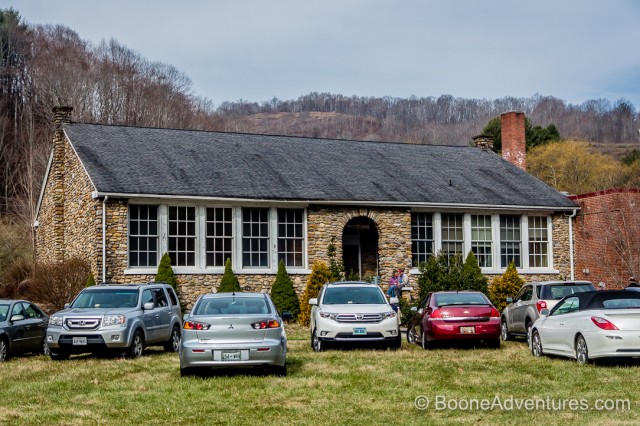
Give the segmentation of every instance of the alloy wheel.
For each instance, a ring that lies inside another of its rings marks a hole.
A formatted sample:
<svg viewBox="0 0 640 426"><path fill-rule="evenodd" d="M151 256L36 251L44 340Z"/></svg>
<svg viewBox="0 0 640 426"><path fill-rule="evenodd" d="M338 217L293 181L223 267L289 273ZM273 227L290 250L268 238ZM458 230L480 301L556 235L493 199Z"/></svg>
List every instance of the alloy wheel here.
<svg viewBox="0 0 640 426"><path fill-rule="evenodd" d="M576 341L576 359L579 364L583 365L589 363L588 348L586 342L583 336L581 334Z"/></svg>
<svg viewBox="0 0 640 426"><path fill-rule="evenodd" d="M531 351L534 356L538 357L542 355L542 347L541 340L539 334L537 330L536 330L532 332L531 341Z"/></svg>

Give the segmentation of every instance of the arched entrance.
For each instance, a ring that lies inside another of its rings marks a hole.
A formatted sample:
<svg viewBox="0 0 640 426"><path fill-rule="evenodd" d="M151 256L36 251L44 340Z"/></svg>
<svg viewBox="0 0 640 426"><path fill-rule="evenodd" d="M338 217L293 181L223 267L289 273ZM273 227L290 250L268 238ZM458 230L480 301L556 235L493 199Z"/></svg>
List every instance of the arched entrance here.
<svg viewBox="0 0 640 426"><path fill-rule="evenodd" d="M343 230L342 242L343 252L343 264L348 278L358 277L358 279L363 279L379 275L378 269L378 232L377 227L374 221L367 217L359 216L348 221Z"/></svg>

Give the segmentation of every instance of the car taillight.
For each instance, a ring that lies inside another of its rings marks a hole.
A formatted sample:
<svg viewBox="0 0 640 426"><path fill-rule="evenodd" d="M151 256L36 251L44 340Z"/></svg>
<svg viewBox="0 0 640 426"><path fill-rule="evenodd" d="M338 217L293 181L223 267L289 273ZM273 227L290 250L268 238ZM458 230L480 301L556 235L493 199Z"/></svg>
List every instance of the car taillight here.
<svg viewBox="0 0 640 426"><path fill-rule="evenodd" d="M211 324L204 323L193 321L185 321L183 325L183 329L188 330L197 330L195 331L202 330L207 330L210 328Z"/></svg>
<svg viewBox="0 0 640 426"><path fill-rule="evenodd" d="M618 327L609 321L603 318L595 316L592 316L591 319L594 324L600 328L604 330L619 330Z"/></svg>
<svg viewBox="0 0 640 426"><path fill-rule="evenodd" d="M252 326L255 329L261 329L276 328L280 327L280 325L278 321L274 320L270 320L268 321L264 321L253 323Z"/></svg>
<svg viewBox="0 0 640 426"><path fill-rule="evenodd" d="M547 305L545 301L539 301L537 302L536 303L536 308L539 314L543 309L547 309Z"/></svg>
<svg viewBox="0 0 640 426"><path fill-rule="evenodd" d="M442 318L442 313L440 309L439 308L434 310L433 310L430 315L430 318Z"/></svg>
<svg viewBox="0 0 640 426"><path fill-rule="evenodd" d="M491 308L491 313L490 317L493 318L500 318L500 312L494 307Z"/></svg>

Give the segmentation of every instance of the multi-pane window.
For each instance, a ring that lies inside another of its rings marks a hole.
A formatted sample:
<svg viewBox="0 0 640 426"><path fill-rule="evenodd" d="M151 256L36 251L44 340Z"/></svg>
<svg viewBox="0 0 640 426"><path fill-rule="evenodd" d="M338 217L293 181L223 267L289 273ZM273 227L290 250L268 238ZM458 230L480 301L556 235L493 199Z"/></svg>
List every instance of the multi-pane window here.
<svg viewBox="0 0 640 426"><path fill-rule="evenodd" d="M278 262L283 259L287 267L303 267L303 262L304 242L303 209L278 209Z"/></svg>
<svg viewBox="0 0 640 426"><path fill-rule="evenodd" d="M490 215L471 215L471 248L477 259L480 267L492 267L492 247L493 243L492 232L492 219Z"/></svg>
<svg viewBox="0 0 640 426"><path fill-rule="evenodd" d="M158 206L150 205L129 205L129 267L153 267L157 266L158 258Z"/></svg>
<svg viewBox="0 0 640 426"><path fill-rule="evenodd" d="M549 244L547 220L547 216L530 216L528 219L528 230L529 240L528 244L529 252L529 267L549 267Z"/></svg>
<svg viewBox="0 0 640 426"><path fill-rule="evenodd" d="M463 228L463 214L441 214L441 221L442 243L442 252L451 257L457 254L462 254L463 250L464 237Z"/></svg>
<svg viewBox="0 0 640 426"><path fill-rule="evenodd" d="M269 222L268 217L269 209L265 208L242 208L242 261L243 267L269 267L269 252L268 248L269 240Z"/></svg>
<svg viewBox="0 0 640 426"><path fill-rule="evenodd" d="M169 206L168 225L168 250L173 266L195 266L196 260L196 220L195 207L175 206Z"/></svg>
<svg viewBox="0 0 640 426"><path fill-rule="evenodd" d="M521 237L520 216L514 215L500 215L500 249L501 267L506 268L512 261L515 262L515 266L519 268L522 266L521 257Z"/></svg>
<svg viewBox="0 0 640 426"><path fill-rule="evenodd" d="M433 254L434 237L433 234L433 214L431 213L416 212L411 214L411 227L412 249L412 265L416 267L421 263L427 261Z"/></svg>
<svg viewBox="0 0 640 426"><path fill-rule="evenodd" d="M207 208L206 213L206 266L225 266L226 259L230 259L232 252L232 237L233 221L231 208Z"/></svg>

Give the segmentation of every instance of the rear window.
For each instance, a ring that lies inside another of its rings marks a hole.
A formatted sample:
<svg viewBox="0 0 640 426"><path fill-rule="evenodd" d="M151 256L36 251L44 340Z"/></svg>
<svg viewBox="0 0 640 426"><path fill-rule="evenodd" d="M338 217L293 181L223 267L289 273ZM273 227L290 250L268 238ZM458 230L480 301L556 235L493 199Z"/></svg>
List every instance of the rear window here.
<svg viewBox="0 0 640 426"><path fill-rule="evenodd" d="M480 293L447 293L443 294L436 294L434 302L436 306L440 307L446 305L488 305L489 303L485 296Z"/></svg>
<svg viewBox="0 0 640 426"><path fill-rule="evenodd" d="M138 290L101 289L103 290L93 290L81 292L71 305L71 308L119 308L136 307L138 303Z"/></svg>
<svg viewBox="0 0 640 426"><path fill-rule="evenodd" d="M622 298L618 299L604 300L602 304L605 309L633 309L640 308L640 299L636 298Z"/></svg>
<svg viewBox="0 0 640 426"><path fill-rule="evenodd" d="M359 287L327 287L322 303L329 305L352 304L386 304L387 302L383 294L377 286L367 287L357 286Z"/></svg>
<svg viewBox="0 0 640 426"><path fill-rule="evenodd" d="M201 299L199 303L194 307L193 314L194 315L218 316L244 314L270 314L271 310L264 297L249 298L245 297L240 298L231 296L230 297L212 298Z"/></svg>
<svg viewBox="0 0 640 426"><path fill-rule="evenodd" d="M541 286L541 291L538 297L543 300L559 300L566 296L577 293L595 290L595 288L590 284L554 284L548 285Z"/></svg>

